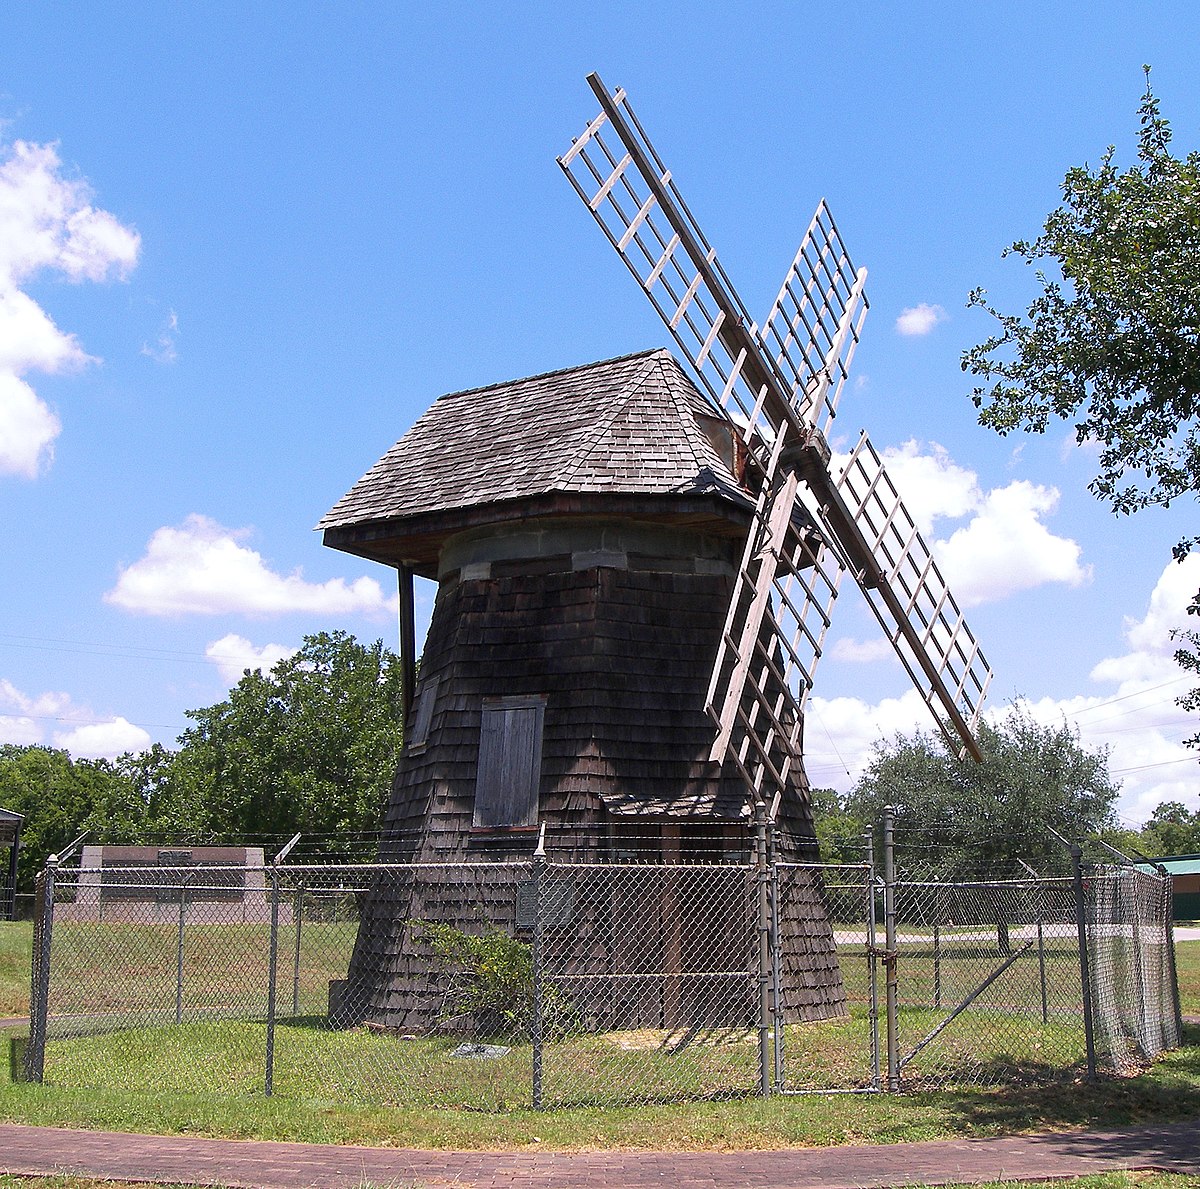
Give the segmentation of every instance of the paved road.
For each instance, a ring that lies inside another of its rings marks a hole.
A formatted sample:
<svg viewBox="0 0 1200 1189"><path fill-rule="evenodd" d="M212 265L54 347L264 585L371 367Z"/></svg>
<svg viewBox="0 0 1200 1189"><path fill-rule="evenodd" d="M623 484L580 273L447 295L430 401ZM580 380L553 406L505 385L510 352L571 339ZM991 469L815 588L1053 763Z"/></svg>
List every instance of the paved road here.
<svg viewBox="0 0 1200 1189"><path fill-rule="evenodd" d="M888 1145L739 1153L555 1152L444 1152L88 1132L0 1123L0 1169L16 1174L43 1174L66 1171L98 1177L255 1187L259 1189L351 1189L364 1183L481 1189L527 1186L567 1189L660 1188L667 1183L674 1189L862 1189L918 1183L1058 1178L1126 1168L1197 1173L1200 1168L1200 1119L1189 1123L1134 1130Z"/></svg>

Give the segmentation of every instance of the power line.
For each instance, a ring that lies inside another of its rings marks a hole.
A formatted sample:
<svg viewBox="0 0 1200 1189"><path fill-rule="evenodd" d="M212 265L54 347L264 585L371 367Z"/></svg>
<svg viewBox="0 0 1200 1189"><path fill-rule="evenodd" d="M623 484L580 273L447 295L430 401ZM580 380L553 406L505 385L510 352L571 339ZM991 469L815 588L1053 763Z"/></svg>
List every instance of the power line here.
<svg viewBox="0 0 1200 1189"><path fill-rule="evenodd" d="M1123 701L1156 691L1191 679L1185 674L1166 682L1122 695L1097 703L1074 712L1075 717L1092 712ZM1157 705L1162 703L1153 703Z"/></svg>
<svg viewBox="0 0 1200 1189"><path fill-rule="evenodd" d="M1188 762L1193 763L1200 763L1200 756L1187 756L1175 759L1121 769L1112 771L1110 775L1120 775Z"/></svg>
<svg viewBox="0 0 1200 1189"><path fill-rule="evenodd" d="M116 715L107 718L91 717L72 717L30 714L17 711L0 711L0 718L26 721L53 722L71 725L111 725L124 716ZM137 726L145 729L152 728L170 730L181 730L185 728L178 724L152 723L141 723L123 719L132 726Z"/></svg>
<svg viewBox="0 0 1200 1189"><path fill-rule="evenodd" d="M0 634L0 646L30 650L142 660L159 660L203 664L209 664L218 659L233 659L235 654L204 654L188 651L164 649L133 645L117 645L99 642Z"/></svg>

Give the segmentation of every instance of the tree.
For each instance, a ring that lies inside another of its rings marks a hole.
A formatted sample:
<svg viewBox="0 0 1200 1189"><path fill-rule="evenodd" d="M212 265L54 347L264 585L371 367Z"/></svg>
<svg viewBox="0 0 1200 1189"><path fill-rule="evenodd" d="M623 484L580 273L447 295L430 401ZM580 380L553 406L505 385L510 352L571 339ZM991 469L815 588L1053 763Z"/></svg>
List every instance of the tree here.
<svg viewBox="0 0 1200 1189"><path fill-rule="evenodd" d="M1171 153L1172 132L1151 89L1147 66L1146 87L1141 103L1137 164L1118 172L1111 145L1095 171L1085 166L1070 169L1062 182L1063 205L1048 216L1041 234L1034 241L1017 240L1005 251L1037 267L1042 290L1023 316L1002 314L987 303L985 290L974 290L967 304L985 309L999 321L1000 331L962 355L962 368L990 383L972 390L981 424L1005 435L1017 429L1043 434L1052 418L1074 421L1076 441L1100 443L1099 472L1088 487L1119 515L1156 505L1164 507L1200 489L1200 151L1179 158ZM1175 659L1188 671L1200 672L1200 632L1176 632L1180 647ZM1178 701L1185 710L1200 710L1199 687ZM1181 561L1200 537L1183 537L1173 552ZM1062 279L1047 275L1041 265L1053 264ZM1200 615L1200 593L1188 610ZM1200 745L1200 734L1187 743Z"/></svg>
<svg viewBox="0 0 1200 1189"><path fill-rule="evenodd" d="M1074 419L1077 442L1100 442L1100 471L1089 488L1118 513L1129 513L1153 505L1165 506L1200 489L1200 338L1200 152L1179 159L1170 153L1171 130L1150 87L1147 67L1147 86L1140 109L1139 163L1119 173L1111 145L1096 169L1073 167L1062 182L1063 205L1048 216L1041 234L1033 241L1018 240L1005 250L1032 265L1054 262L1062 281L1038 271L1042 292L1023 317L1003 314L989 306L981 288L970 294L969 305L984 308L1000 322L1000 331L962 356L963 369L992 383L972 391L980 422L1003 435L1017 428L1043 434L1051 418Z"/></svg>
<svg viewBox="0 0 1200 1189"><path fill-rule="evenodd" d="M1107 753L1087 751L1067 723L1052 727L1036 722L1027 710L1014 705L996 726L981 722L977 735L984 757L979 764L963 764L942 739L919 733L876 744L870 765L846 799L845 810L865 822L878 822L888 804L894 808L898 860L911 867L929 863L941 879L968 878L989 869L1021 870L1019 860L1042 872L1063 871L1070 858L1050 830L1072 839L1112 824L1118 788L1107 771Z"/></svg>
<svg viewBox="0 0 1200 1189"><path fill-rule="evenodd" d="M345 834L378 829L401 741L401 671L398 658L378 641L366 647L345 632L307 636L299 652L277 663L269 674L247 670L224 702L187 713L196 723L180 736L180 750L173 755L160 748L128 763L130 778L151 807L159 833L194 842L237 836L287 835L298 831L318 838L334 853L348 845Z"/></svg>
<svg viewBox="0 0 1200 1189"><path fill-rule="evenodd" d="M848 810L844 799L839 796L836 790L829 788L810 789L809 796L813 811L819 854L822 862L835 864L862 862L864 849L864 836L871 825Z"/></svg>
<svg viewBox="0 0 1200 1189"><path fill-rule="evenodd" d="M1142 830L1138 848L1151 857L1200 853L1200 810L1190 811L1181 803L1168 801L1158 805Z"/></svg>
<svg viewBox="0 0 1200 1189"><path fill-rule="evenodd" d="M73 760L66 751L39 746L0 745L0 805L25 816L18 864L18 890L24 894L32 891L34 878L50 854L59 852L84 831L89 831L88 842L137 841L146 827L146 808L130 781L115 767L105 760Z"/></svg>

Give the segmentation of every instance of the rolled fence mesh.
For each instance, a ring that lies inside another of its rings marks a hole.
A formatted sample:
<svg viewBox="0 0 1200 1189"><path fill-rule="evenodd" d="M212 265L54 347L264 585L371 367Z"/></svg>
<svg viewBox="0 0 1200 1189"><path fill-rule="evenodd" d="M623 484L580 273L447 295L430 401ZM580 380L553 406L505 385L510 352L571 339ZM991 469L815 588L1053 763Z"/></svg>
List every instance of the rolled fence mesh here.
<svg viewBox="0 0 1200 1189"><path fill-rule="evenodd" d="M1095 865L1084 880L1092 926L1089 932L1089 951L1098 1054L1115 1074L1131 1074L1165 1051L1180 1043L1167 925L1170 918L1170 881L1131 866Z"/></svg>

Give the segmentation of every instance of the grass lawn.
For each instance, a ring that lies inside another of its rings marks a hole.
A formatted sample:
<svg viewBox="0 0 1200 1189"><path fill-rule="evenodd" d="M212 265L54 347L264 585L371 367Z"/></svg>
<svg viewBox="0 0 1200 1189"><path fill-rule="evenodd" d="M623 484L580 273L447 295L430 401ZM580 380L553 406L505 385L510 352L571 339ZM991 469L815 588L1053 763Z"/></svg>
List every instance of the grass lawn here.
<svg viewBox="0 0 1200 1189"><path fill-rule="evenodd" d="M1200 1015L1200 941L1186 941L1176 943L1176 956L1181 1008L1184 1014Z"/></svg>
<svg viewBox="0 0 1200 1189"><path fill-rule="evenodd" d="M1200 1026L1186 1029L1185 1047L1166 1055L1141 1077L1088 1083L1078 1080L1046 1085L1031 1080L1003 1086L896 1095L738 1097L673 1105L607 1106L585 1105L539 1113L502 1096L490 1102L493 1111L443 1109L449 1103L403 1103L387 1085L361 1099L338 1093L337 1072L361 1066L366 1048L398 1041L361 1033L330 1034L283 1022L277 1031L281 1057L275 1098L263 1097L261 1082L261 1025L219 1020L169 1029L130 1029L53 1042L48 1053L47 1086L9 1083L0 1051L0 1120L159 1133L447 1148L519 1149L525 1147L714 1150L904 1141L958 1136L1132 1125L1200 1117ZM14 1015L27 1008L29 926L0 925L0 998ZM619 1080L635 1076L646 1060L585 1037L569 1053L565 1047L546 1065L549 1091L554 1080L602 1059ZM1178 945L1181 990L1186 1010L1200 1011L1200 941ZM753 1070L753 1044L711 1057L730 1069ZM205 1041L219 1040L207 1069L188 1042L189 1030L211 1030ZM462 1079L486 1078L503 1087L494 1062L464 1063ZM404 1075L420 1082L425 1048L446 1043L424 1041L409 1050L420 1058ZM308 1049L318 1041L346 1047L336 1067L329 1064L326 1049ZM1164 1189L1189 1184L1178 1178L1161 1180ZM1092 1179L1088 1186L1133 1184ZM89 1088L86 1074L106 1087Z"/></svg>
<svg viewBox="0 0 1200 1189"><path fill-rule="evenodd" d="M1140 1078L1127 1079L890 1095L742 1098L671 1105L579 1108L540 1112L519 1108L492 1113L425 1106L394 1107L347 1105L327 1100L282 1095L268 1099L255 1089L237 1093L76 1089L50 1085L41 1087L0 1082L0 1118L38 1124L178 1134L428 1147L514 1149L536 1144L565 1149L644 1148L671 1150L724 1150L912 1140L1066 1129L1079 1126L1113 1127L1200 1117L1200 1028L1191 1027L1185 1047L1165 1056Z"/></svg>
<svg viewBox="0 0 1200 1189"><path fill-rule="evenodd" d="M30 956L32 940L32 922L2 922L0 926L0 1017L27 1014L29 1009L30 977Z"/></svg>

